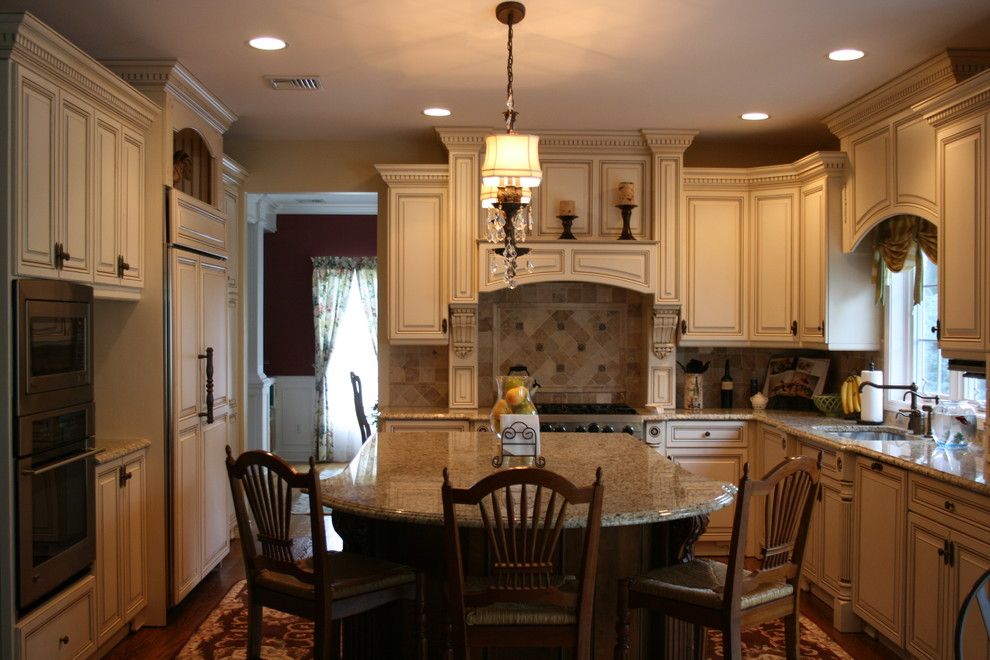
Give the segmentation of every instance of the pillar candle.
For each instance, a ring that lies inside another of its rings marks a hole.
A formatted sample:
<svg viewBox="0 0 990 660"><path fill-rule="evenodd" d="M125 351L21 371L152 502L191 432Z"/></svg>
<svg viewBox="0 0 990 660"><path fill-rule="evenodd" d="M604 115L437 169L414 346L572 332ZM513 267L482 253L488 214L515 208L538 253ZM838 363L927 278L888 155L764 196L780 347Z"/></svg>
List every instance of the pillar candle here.
<svg viewBox="0 0 990 660"><path fill-rule="evenodd" d="M568 215L575 215L576 205L575 201L571 200L561 200L559 203L559 215L565 216Z"/></svg>
<svg viewBox="0 0 990 660"><path fill-rule="evenodd" d="M621 182L618 187L616 199L616 204L635 204L635 186L634 182Z"/></svg>

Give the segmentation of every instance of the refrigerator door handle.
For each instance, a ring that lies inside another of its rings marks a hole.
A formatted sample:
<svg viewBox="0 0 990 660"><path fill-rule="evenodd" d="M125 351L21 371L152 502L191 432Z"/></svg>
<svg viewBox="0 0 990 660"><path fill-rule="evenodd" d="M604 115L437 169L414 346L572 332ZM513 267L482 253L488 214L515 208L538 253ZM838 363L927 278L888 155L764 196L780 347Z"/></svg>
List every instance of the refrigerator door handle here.
<svg viewBox="0 0 990 660"><path fill-rule="evenodd" d="M213 395L214 385L214 370L213 359L214 349L211 347L207 347L205 353L198 355L198 359L206 359L206 412L202 412L198 413L199 417L205 417L208 424L214 423L214 399Z"/></svg>

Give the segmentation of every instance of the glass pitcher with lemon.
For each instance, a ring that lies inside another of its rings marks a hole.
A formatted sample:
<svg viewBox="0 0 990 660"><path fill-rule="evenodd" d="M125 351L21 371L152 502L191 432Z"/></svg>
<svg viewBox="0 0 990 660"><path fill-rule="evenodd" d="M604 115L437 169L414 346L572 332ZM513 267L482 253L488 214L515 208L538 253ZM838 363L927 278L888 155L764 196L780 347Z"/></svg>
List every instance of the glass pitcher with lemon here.
<svg viewBox="0 0 990 660"><path fill-rule="evenodd" d="M537 411L532 399L533 394L539 387L524 365L515 365L510 368L505 376L496 376L497 398L490 414L491 427L497 436L501 439L501 418L502 414L536 415Z"/></svg>

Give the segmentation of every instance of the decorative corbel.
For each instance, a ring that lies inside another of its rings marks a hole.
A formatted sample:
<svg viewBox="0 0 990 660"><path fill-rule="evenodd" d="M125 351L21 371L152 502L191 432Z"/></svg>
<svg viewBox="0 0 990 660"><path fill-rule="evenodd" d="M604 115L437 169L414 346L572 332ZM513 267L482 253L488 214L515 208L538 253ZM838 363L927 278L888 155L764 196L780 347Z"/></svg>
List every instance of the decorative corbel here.
<svg viewBox="0 0 990 660"><path fill-rule="evenodd" d="M653 328L652 349L655 356L659 359L663 359L673 351L678 318L680 309L679 305L656 305L653 309Z"/></svg>
<svg viewBox="0 0 990 660"><path fill-rule="evenodd" d="M464 359L470 355L474 349L477 324L477 306L473 304L467 305L451 305L450 310L452 331L451 335L452 347L455 355L460 359Z"/></svg>

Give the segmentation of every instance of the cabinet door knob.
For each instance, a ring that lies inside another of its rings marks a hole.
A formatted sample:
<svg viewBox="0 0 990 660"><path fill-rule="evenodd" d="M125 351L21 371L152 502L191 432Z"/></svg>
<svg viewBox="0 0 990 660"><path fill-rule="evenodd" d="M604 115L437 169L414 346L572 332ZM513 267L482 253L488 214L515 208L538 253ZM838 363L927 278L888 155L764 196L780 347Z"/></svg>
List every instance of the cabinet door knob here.
<svg viewBox="0 0 990 660"><path fill-rule="evenodd" d="M60 646L64 645L68 645L70 641L70 639L68 635L62 635L64 636L60 637L58 641Z"/></svg>
<svg viewBox="0 0 990 660"><path fill-rule="evenodd" d="M946 500L944 503L944 507L947 511L952 512L954 512L955 508L955 506L953 502Z"/></svg>
<svg viewBox="0 0 990 660"><path fill-rule="evenodd" d="M943 546L937 549L937 553L940 558L942 558L943 564L948 564L947 553L948 541L943 539Z"/></svg>
<svg viewBox="0 0 990 660"><path fill-rule="evenodd" d="M786 451L786 438L782 438L781 447L782 445L782 450Z"/></svg>
<svg viewBox="0 0 990 660"><path fill-rule="evenodd" d="M125 470L125 469L122 465L119 469L119 486L122 487L126 486L127 482L133 477L132 473Z"/></svg>
<svg viewBox="0 0 990 660"><path fill-rule="evenodd" d="M704 438L705 436L706 438L711 436L711 432L709 431L705 431L703 434Z"/></svg>
<svg viewBox="0 0 990 660"><path fill-rule="evenodd" d="M56 269L61 269L66 261L70 260L71 256L64 248L63 244L59 242L55 243L54 251L55 263Z"/></svg>
<svg viewBox="0 0 990 660"><path fill-rule="evenodd" d="M936 335L936 339L940 340L941 336L940 329L940 319L937 319L935 325L930 328L930 331Z"/></svg>
<svg viewBox="0 0 990 660"><path fill-rule="evenodd" d="M880 472L884 471L883 470L883 464L879 462L874 461L873 463L872 461L870 468L875 471Z"/></svg>

